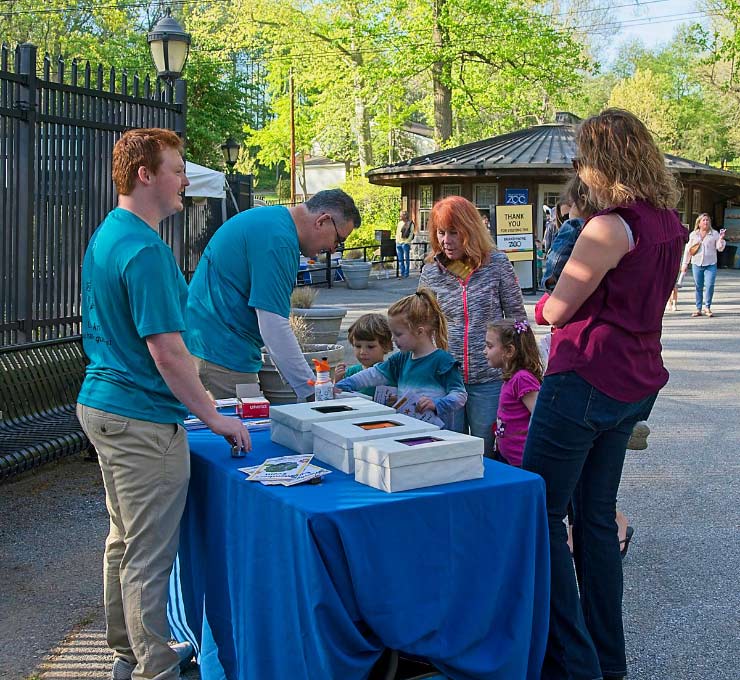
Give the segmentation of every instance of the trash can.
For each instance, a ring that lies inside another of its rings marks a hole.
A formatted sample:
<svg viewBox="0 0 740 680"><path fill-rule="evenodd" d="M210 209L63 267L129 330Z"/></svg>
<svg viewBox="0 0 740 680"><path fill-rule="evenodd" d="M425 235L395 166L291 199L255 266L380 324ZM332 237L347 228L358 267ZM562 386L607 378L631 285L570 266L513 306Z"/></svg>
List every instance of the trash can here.
<svg viewBox="0 0 740 680"><path fill-rule="evenodd" d="M735 264L735 259L737 251L737 246L728 244L723 251L718 253L718 261L717 263L719 268L733 268Z"/></svg>

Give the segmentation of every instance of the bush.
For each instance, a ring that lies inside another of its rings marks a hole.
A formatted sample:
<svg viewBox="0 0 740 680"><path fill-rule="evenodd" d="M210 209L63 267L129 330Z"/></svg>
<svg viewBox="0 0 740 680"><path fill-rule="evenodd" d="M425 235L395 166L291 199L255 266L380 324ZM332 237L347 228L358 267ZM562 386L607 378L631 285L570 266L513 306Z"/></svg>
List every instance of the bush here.
<svg viewBox="0 0 740 680"><path fill-rule="evenodd" d="M374 235L375 230L383 229L391 231L391 236L394 236L401 204L401 195L400 188L382 186L370 184L366 178L358 175L348 178L340 187L354 199L362 218L362 226L351 233L346 242L347 248L378 245Z"/></svg>

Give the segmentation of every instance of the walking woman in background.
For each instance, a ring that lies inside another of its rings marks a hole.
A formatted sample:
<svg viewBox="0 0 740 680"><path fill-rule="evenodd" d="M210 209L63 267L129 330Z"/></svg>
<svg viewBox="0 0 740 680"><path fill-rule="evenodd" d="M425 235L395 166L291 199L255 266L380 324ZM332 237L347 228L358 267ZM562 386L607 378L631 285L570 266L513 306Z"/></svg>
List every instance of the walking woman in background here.
<svg viewBox="0 0 740 680"><path fill-rule="evenodd" d="M630 112L610 109L581 123L577 136L577 158L572 162L599 211L586 223L551 295L538 302L538 314L559 330L553 334L548 367L532 417L522 465L545 478L551 555L551 609L548 645L541 679L588 680L625 678L627 670L622 615L622 563L615 521L616 501L628 439L635 423L648 418L658 392L669 379L662 362L660 341L664 309L675 281L686 234L674 209L681 194L647 128ZM574 505L574 573L564 522L569 499Z"/></svg>
<svg viewBox="0 0 740 680"><path fill-rule="evenodd" d="M690 262L692 266L692 275L695 283L696 309L691 316L698 317L703 314L708 317L713 317L711 307L717 270L717 253L724 251L726 243L724 239L725 229L717 231L712 228L710 215L703 213L697 217L694 230L689 237L689 242L682 262L681 271L685 273Z"/></svg>
<svg viewBox="0 0 740 680"><path fill-rule="evenodd" d="M410 247L415 235L415 228L414 223L410 219L407 211L400 211L399 222L398 221L395 237L399 273L402 278L408 278L410 270Z"/></svg>
<svg viewBox="0 0 740 680"><path fill-rule="evenodd" d="M431 250L420 276L419 288L428 287L434 292L447 320L449 351L461 365L468 398L465 408L456 411L453 429L483 438L485 442L485 454L493 457L493 431L502 383L502 369L489 367L484 351L487 324L505 317L520 320L526 319L521 290L512 266L505 254L497 251L488 230L484 227L479 212L470 201L459 196L451 196L436 203L430 212L429 231Z"/></svg>

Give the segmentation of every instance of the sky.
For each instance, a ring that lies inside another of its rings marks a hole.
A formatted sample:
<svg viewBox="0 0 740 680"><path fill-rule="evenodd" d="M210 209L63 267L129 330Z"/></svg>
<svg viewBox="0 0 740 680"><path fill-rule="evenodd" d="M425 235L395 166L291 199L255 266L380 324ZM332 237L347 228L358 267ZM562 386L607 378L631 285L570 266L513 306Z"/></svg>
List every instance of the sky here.
<svg viewBox="0 0 740 680"><path fill-rule="evenodd" d="M614 5L623 5L614 10L616 16L622 25L618 34L606 49L607 60L611 60L616 56L619 46L632 39L640 39L646 46L651 48L670 41L677 27L684 23L696 23L702 19L697 0L641 0L637 3L633 0L615 0Z"/></svg>

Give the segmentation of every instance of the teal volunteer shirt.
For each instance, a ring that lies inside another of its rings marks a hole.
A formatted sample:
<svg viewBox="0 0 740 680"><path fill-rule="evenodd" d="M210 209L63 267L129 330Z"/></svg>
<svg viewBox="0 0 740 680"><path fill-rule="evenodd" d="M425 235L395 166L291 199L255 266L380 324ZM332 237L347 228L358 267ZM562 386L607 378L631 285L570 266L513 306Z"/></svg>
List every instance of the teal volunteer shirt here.
<svg viewBox="0 0 740 680"><path fill-rule="evenodd" d="M155 334L184 331L187 286L170 249L147 223L126 209L115 208L93 234L84 257L82 271L82 325L83 347L90 360L78 399L84 405L127 417L158 423L180 423L187 415L187 409L174 397L161 376L148 350L145 337Z"/></svg>
<svg viewBox="0 0 740 680"><path fill-rule="evenodd" d="M288 318L290 311L290 297L298 271L300 249L296 228L288 209L282 206L253 208L232 217L217 230L208 244L191 280L188 297L186 342L193 355L233 371L256 373L262 368L261 349L264 343L259 331L256 309L261 309Z"/></svg>

